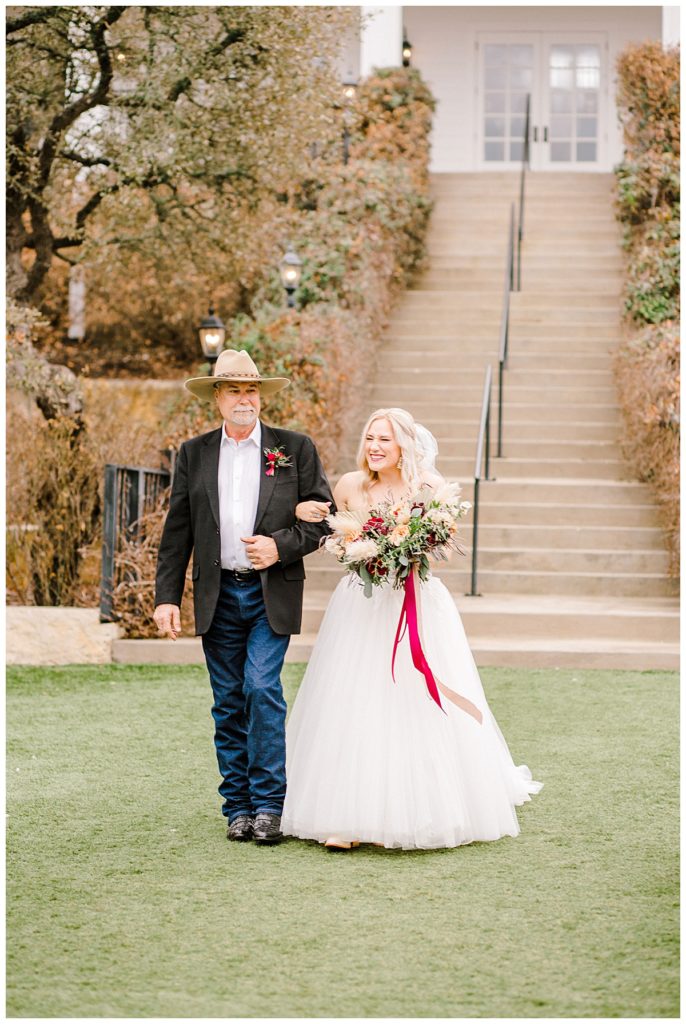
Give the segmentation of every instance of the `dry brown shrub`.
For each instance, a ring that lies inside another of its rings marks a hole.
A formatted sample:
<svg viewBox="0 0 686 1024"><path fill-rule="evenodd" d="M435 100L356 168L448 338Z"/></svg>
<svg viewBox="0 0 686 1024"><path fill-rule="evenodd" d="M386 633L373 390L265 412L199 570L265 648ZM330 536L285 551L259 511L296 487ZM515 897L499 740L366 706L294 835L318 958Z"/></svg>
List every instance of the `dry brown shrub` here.
<svg viewBox="0 0 686 1024"><path fill-rule="evenodd" d="M680 134L679 49L664 49L658 42L629 46L618 60L618 102L626 149L625 161L617 168L618 216L624 223L627 258L625 293L627 319L633 322L616 358L616 372L624 422L623 448L639 478L651 485L658 501L670 555L670 572L679 574L679 333L677 320L680 307L680 193L679 170Z"/></svg>
<svg viewBox="0 0 686 1024"><path fill-rule="evenodd" d="M679 492L680 480L679 457L679 330L675 323L647 326L638 334L632 335L618 352L615 367L625 426L622 444L624 451L639 479L651 485L658 499L662 524L665 531L670 557L670 573L677 577L679 570Z"/></svg>
<svg viewBox="0 0 686 1024"><path fill-rule="evenodd" d="M157 638L159 634L153 620L156 566L158 550L167 510L168 495L165 491L160 497L155 508L136 523L136 537L122 540L120 549L115 558L115 569L116 579L113 591L113 605L117 621L128 638ZM188 572L181 607L182 631L194 635L192 583Z"/></svg>
<svg viewBox="0 0 686 1024"><path fill-rule="evenodd" d="M8 418L8 426L12 432L13 442L9 449L7 468L7 596L10 603L46 605L74 605L83 601L80 574L86 551L96 534L100 511L97 456L85 432L68 416L59 416L45 423L27 416L15 407Z"/></svg>

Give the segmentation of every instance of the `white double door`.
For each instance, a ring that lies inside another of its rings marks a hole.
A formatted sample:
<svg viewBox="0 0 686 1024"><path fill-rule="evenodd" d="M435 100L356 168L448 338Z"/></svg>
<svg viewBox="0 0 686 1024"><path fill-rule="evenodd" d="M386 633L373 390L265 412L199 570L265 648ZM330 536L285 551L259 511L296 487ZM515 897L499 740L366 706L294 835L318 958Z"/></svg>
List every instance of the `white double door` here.
<svg viewBox="0 0 686 1024"><path fill-rule="evenodd" d="M531 96L530 121L530 158L532 170L606 171L607 166L608 71L607 64L607 43L604 33L511 33L480 33L477 40L478 62L478 130L477 134L478 166L488 169L514 169L521 162L527 93Z"/></svg>

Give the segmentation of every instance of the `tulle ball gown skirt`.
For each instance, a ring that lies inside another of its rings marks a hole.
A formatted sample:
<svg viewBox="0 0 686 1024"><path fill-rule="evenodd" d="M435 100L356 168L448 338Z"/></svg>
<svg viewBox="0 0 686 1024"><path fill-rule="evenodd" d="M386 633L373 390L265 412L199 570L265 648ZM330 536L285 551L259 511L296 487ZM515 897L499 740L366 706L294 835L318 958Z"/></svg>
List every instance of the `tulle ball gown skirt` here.
<svg viewBox="0 0 686 1024"><path fill-rule="evenodd" d="M361 586L346 576L340 581L330 601L287 726L287 792L282 821L283 834L324 842L329 836L405 849L442 848L518 835L519 827L515 809L542 788L525 765L515 766L505 740L489 708L456 606L445 586L433 576L420 586L423 651L433 672L446 687L469 699L482 713L482 723L442 696L443 712L429 696L423 675L413 667L407 635L401 642L396 657L394 681L390 670L393 648L404 592L380 586L366 599Z"/></svg>

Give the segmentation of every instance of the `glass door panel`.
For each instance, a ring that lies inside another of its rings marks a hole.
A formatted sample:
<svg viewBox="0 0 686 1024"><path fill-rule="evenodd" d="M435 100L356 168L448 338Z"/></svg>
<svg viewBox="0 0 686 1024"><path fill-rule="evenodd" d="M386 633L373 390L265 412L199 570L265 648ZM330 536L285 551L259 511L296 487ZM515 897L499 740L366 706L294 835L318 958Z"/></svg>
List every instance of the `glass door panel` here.
<svg viewBox="0 0 686 1024"><path fill-rule="evenodd" d="M568 168L593 170L601 163L604 146L605 77L603 39L599 34L592 33L586 38L546 37L542 50L542 104L544 124L544 146L541 151L541 166L562 169Z"/></svg>
<svg viewBox="0 0 686 1024"><path fill-rule="evenodd" d="M522 156L527 92L531 95L530 159L532 169L595 170L604 168L608 95L605 36L601 33L557 33L478 33L478 112L477 131L478 165L484 168L509 170L517 168Z"/></svg>
<svg viewBox="0 0 686 1024"><path fill-rule="evenodd" d="M507 165L520 160L522 156L525 116L526 94L532 92L536 67L535 44L527 42L485 42L482 47L481 80L482 109L481 114L481 158L487 165L502 164Z"/></svg>
<svg viewBox="0 0 686 1024"><path fill-rule="evenodd" d="M597 45L571 44L553 44L549 50L550 117L549 122L550 162L595 162L598 158L598 119L595 113L598 108L598 95L600 87L600 51Z"/></svg>

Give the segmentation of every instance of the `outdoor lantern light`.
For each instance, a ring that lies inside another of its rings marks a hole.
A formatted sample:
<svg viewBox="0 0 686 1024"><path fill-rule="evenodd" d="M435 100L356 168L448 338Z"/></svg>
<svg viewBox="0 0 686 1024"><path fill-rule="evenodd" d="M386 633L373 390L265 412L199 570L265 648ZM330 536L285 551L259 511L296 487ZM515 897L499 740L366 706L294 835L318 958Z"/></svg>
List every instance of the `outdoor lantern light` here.
<svg viewBox="0 0 686 1024"><path fill-rule="evenodd" d="M287 294L287 304L289 308L295 308L294 294L300 282L302 273L302 262L297 255L289 243L287 251L280 262L279 269L282 284Z"/></svg>
<svg viewBox="0 0 686 1024"><path fill-rule="evenodd" d="M349 160L349 154L350 132L348 126L351 114L349 108L355 98L357 90L357 80L349 75L343 81L344 110L343 113L343 162L346 166Z"/></svg>
<svg viewBox="0 0 686 1024"><path fill-rule="evenodd" d="M402 60L403 66L408 67L410 66L412 54L412 46L405 35L403 40L402 49Z"/></svg>
<svg viewBox="0 0 686 1024"><path fill-rule="evenodd" d="M348 103L352 102L355 97L357 89L357 80L351 77L346 77L343 83L343 91L344 101Z"/></svg>
<svg viewBox="0 0 686 1024"><path fill-rule="evenodd" d="M212 304L210 304L208 314L201 322L198 330L203 353L210 363L210 374L219 355L223 349L226 333L226 328L220 317L215 316Z"/></svg>

